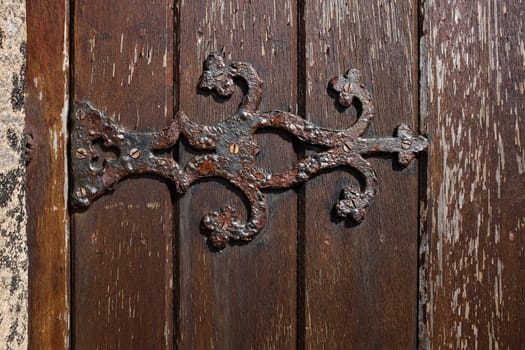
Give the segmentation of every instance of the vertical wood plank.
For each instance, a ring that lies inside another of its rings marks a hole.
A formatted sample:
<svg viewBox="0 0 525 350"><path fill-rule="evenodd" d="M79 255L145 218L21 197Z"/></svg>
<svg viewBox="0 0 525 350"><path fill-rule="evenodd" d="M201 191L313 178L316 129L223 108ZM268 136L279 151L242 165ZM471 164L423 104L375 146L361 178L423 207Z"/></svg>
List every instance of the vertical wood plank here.
<svg viewBox="0 0 525 350"><path fill-rule="evenodd" d="M524 233L525 229L525 97L525 44L523 34L525 7L522 1L454 1L430 0L425 2L424 34L421 58L423 63L421 114L432 137L428 176L428 200L427 223L430 234L429 278L426 315L426 322L429 345L434 349L454 348L461 349L525 349L525 282L522 276L525 263Z"/></svg>
<svg viewBox="0 0 525 350"><path fill-rule="evenodd" d="M69 217L67 209L68 184L67 167L67 121L69 98L69 1L46 1L36 0L27 2L27 22L26 119L26 128L30 135L27 140L31 144L26 175L27 205L28 218L27 225L29 256L29 348L69 349L69 290Z"/></svg>
<svg viewBox="0 0 525 350"><path fill-rule="evenodd" d="M208 212L231 204L244 209L243 202L238 193L231 191L231 187L214 180L194 185L179 201L180 218L179 237L180 310L178 319L179 329L178 345L182 349L207 349L294 348L296 335L295 323L296 305L296 194L292 191L268 194L270 212L266 227L255 240L247 244L228 246L220 253L209 249L200 230L201 218ZM296 7L293 1L266 2L233 0L213 0L209 1L180 1L180 108L194 121L208 125L227 117L235 111L241 99L240 90L229 101L219 103L212 98L197 93L196 89L203 63L208 53L224 48L227 60L251 62L265 82L265 95L261 109L275 109L288 110L296 107ZM296 158L290 139L273 134L263 133L255 136L262 152L258 155L259 165L270 169L289 166ZM186 146L182 164L188 161L190 148Z"/></svg>
<svg viewBox="0 0 525 350"><path fill-rule="evenodd" d="M417 162L402 170L392 164L392 157L370 159L379 179L379 191L363 223L357 226L338 218L333 209L344 186L355 179L343 169L316 178L306 185L304 208L306 214L304 230L305 322L304 342L307 349L395 348L408 349L416 346L418 211ZM327 83L333 76L342 76L350 67L361 70L363 82L371 92L376 110L376 117L367 135L371 137L389 136L400 122L408 124L417 130L417 1L351 1L329 0L325 1L305 1L305 29L306 117L318 124L333 128L347 128L355 119L350 111L338 112L334 106L334 100L326 94Z"/></svg>
<svg viewBox="0 0 525 350"><path fill-rule="evenodd" d="M168 186L158 179L141 178L124 180L113 193L102 197L86 210L73 215L74 241L73 337L75 349L171 349L173 345L173 302L172 298L173 250L173 211ZM96 107L103 110L116 121L131 129L161 128L169 124L173 116L173 5L171 1L138 1L112 2L98 0L94 1L74 1L74 96L76 101L89 100Z"/></svg>

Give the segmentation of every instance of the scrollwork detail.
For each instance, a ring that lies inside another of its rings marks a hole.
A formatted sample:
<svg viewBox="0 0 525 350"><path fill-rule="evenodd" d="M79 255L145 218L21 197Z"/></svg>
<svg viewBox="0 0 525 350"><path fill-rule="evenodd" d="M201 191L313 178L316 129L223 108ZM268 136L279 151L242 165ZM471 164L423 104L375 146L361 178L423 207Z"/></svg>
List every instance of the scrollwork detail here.
<svg viewBox="0 0 525 350"><path fill-rule="evenodd" d="M75 103L71 119L71 150L73 177L72 206L79 208L89 206L95 199L114 187L121 179L129 175L151 173L172 181L178 193L184 194L198 179L215 177L222 178L240 190L248 200L249 208L248 219L244 224L240 219L236 208L228 206L205 215L202 222L209 235L209 243L222 250L230 240L251 241L263 228L267 219L267 203L263 190L287 188L306 181L324 170L339 167L353 168L364 180L363 189L352 185L343 189L342 196L335 208L339 216L348 217L357 222L361 222L377 191L377 176L365 156L379 152L398 153L399 164L406 167L418 153L426 149L428 142L425 137L413 133L407 125L399 125L394 137L372 139L362 137L374 118L374 111L370 94L361 82L360 73L354 69L348 71L344 76L332 78L328 86L336 93L338 103L344 107L356 106L359 111L357 120L347 129L335 130L320 127L293 113L281 111L261 112L259 108L263 94L263 82L254 68L250 64L242 62L225 63L221 53L211 53L206 60L198 87L228 98L236 91L235 80L240 78L246 84L247 90L237 111L226 119L212 125L202 125L194 122L182 111L177 112L174 119L169 126L159 131L145 132L130 131L118 125L87 102ZM255 132L261 128L280 129L307 143L323 146L323 151L310 154L285 171L274 173L256 168L255 161L259 148L254 139ZM192 147L209 152L195 156L182 168L172 157L158 155L156 151L169 149L177 143L181 134ZM94 159L102 157L93 145L101 140L104 146L118 149L118 158L104 160L102 168L94 168L90 166Z"/></svg>

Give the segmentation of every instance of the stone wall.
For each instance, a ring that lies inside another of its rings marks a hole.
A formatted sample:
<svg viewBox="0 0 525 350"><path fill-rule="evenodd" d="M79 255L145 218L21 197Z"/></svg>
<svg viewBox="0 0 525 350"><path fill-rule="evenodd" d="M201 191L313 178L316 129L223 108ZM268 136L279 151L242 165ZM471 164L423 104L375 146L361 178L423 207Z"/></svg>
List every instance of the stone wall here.
<svg viewBox="0 0 525 350"><path fill-rule="evenodd" d="M24 186L25 165L24 156L25 145L24 132L25 51L26 28L25 23L25 0L0 0L0 349L25 349L27 345L27 323L28 263L25 226L26 220Z"/></svg>

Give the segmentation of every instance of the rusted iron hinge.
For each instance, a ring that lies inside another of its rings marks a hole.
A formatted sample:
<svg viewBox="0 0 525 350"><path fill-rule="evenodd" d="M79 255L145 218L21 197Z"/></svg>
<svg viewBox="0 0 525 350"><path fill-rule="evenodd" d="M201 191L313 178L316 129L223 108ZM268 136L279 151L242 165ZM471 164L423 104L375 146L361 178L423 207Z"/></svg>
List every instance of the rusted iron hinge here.
<svg viewBox="0 0 525 350"><path fill-rule="evenodd" d="M408 126L403 124L397 127L394 137L378 138L361 138L375 116L370 95L362 84L358 70L351 70L341 77L334 77L328 85L337 95L339 104L344 107L354 106L358 112L358 118L349 128L342 130L332 130L320 127L290 112L277 111L261 112L259 108L263 92L263 82L252 65L242 62L225 63L221 53L212 53L206 60L198 88L215 91L219 96L229 96L235 92L234 79L242 79L249 86L238 111L226 119L211 126L198 124L190 120L184 112L178 111L170 126L163 129L150 132L131 131L120 126L87 102L75 103L71 116L71 154L72 182L71 203L74 208L88 207L95 199L111 189L124 177L135 174L155 174L173 182L178 193L185 193L196 180L207 177L217 177L225 179L243 192L250 204L249 217L246 223L241 221L234 207L228 206L203 216L203 225L208 230L210 243L221 250L229 240L251 241L261 230L267 221L267 202L262 190L286 188L306 181L323 170L342 166L352 168L362 175L364 182L362 187L351 185L343 189L342 198L336 205L337 215L360 222L364 219L366 211L377 191L377 180L375 172L364 156L379 152L397 153L399 163L405 167L412 161L417 153L426 149L429 141L423 136L414 134ZM306 156L289 169L278 173L272 173L256 168L255 161L259 148L254 139L254 133L260 128L273 128L283 130L308 143L322 146L323 150ZM194 147L209 152L195 156L183 167L170 156L162 155L161 151L171 148L178 142L180 134Z"/></svg>

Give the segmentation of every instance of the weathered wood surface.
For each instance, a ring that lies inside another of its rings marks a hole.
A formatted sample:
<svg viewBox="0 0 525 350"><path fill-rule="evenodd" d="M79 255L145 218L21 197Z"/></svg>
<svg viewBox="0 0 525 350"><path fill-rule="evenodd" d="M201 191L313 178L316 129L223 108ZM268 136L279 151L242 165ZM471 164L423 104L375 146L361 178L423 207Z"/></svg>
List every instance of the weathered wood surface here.
<svg viewBox="0 0 525 350"><path fill-rule="evenodd" d="M432 140L429 158L427 224L430 237L430 254L427 290L426 329L432 349L525 349L525 281L523 277L525 262L525 244L523 236L525 225L525 70L524 27L525 7L522 1L465 1L426 1L425 5L421 60L423 64L421 113Z"/></svg>
<svg viewBox="0 0 525 350"><path fill-rule="evenodd" d="M304 204L305 222L304 226L305 326L304 342L307 349L393 348L400 349L414 348L416 344L417 256L417 227L418 189L417 162L402 170L396 167L394 157L370 159L379 178L379 191L362 224L354 227L336 216L333 209L342 189L353 178L343 170L320 176L306 185ZM305 2L305 62L306 118L324 126L342 128L349 126L354 120L349 110L339 114L334 105L334 99L326 94L327 82L334 76L340 76L352 67L362 72L362 80L371 92L376 110L376 118L368 134L373 137L390 136L397 125L403 122L417 129L418 74L417 49L417 1L348 1L331 0Z"/></svg>
<svg viewBox="0 0 525 350"><path fill-rule="evenodd" d="M268 193L271 211L265 230L250 244L228 246L221 254L208 247L199 227L202 215L230 203L244 209L243 199L232 188L215 180L199 182L173 206L168 185L157 179L129 179L118 185L114 193L99 199L86 211L73 214L72 345L77 349L186 348L416 348L418 331L417 316L419 298L419 348L525 349L524 249L525 164L524 141L525 84L523 25L525 10L520 1L374 1L249 2L240 0L197 2L111 2L97 1L74 1L74 99L88 99L125 126L138 129L166 126L175 110L184 110L192 120L210 125L235 111L241 94L220 102L195 90L207 53L223 48L227 59L251 62L266 83L262 109L292 110L323 126L342 128L352 122L352 111L338 112L326 90L328 79L357 67L374 98L376 117L368 136L388 136L401 121L417 128L419 110L423 129L432 138L428 170L421 178L420 186L428 186L421 220L419 293L418 297L418 164L399 170L388 157L370 159L379 176L379 192L363 223L357 227L337 218L332 209L345 183L356 180L343 169L319 176L298 192ZM28 212L28 242L30 250L30 345L63 350L69 347L69 237L66 198L66 120L68 108L68 2L28 1L27 128L34 136L34 153L27 170ZM297 158L290 137L263 131L256 136L261 148L259 165L282 170ZM175 155L184 164L193 150L184 142Z"/></svg>
<svg viewBox="0 0 525 350"><path fill-rule="evenodd" d="M87 211L73 214L73 342L75 349L171 349L173 345L173 263L173 212L168 186L157 179L135 178L123 181L112 194L98 199ZM73 87L75 101L87 100L130 129L160 128L166 126L173 117L173 9L170 1L144 2L140 1L110 2L98 1L74 1L74 60Z"/></svg>
<svg viewBox="0 0 525 350"><path fill-rule="evenodd" d="M31 136L27 141L32 141L26 175L27 205L28 216L27 227L29 255L29 347L33 348L64 349L69 348L69 317L70 313L69 284L69 217L67 209L68 188L67 183L67 118L69 99L69 1L46 1L27 1L27 40L26 101L25 105L26 117L26 128Z"/></svg>
<svg viewBox="0 0 525 350"><path fill-rule="evenodd" d="M294 348L296 337L296 230L297 226L296 195L293 191L268 195L270 210L267 225L255 240L245 245L228 245L220 254L209 249L200 230L200 222L204 214L229 204L244 208L243 200L228 187L215 180L194 185L179 201L180 222L178 231L179 273L179 285L178 344L180 349L207 349ZM208 53L224 48L227 60L251 62L265 81L265 95L262 105L263 110L270 109L293 110L296 105L296 14L295 2L289 0L276 2L246 1L213 1L205 2L182 1L180 5L179 42L180 58L178 66L180 83L179 106L194 121L205 124L217 122L235 111L241 99L240 90L228 101L219 103L212 97L196 93L196 88L202 69L202 64ZM261 152L258 157L261 166L275 169L291 164L296 158L292 145L275 134L257 134ZM185 146L181 163L185 164L191 149Z"/></svg>

